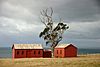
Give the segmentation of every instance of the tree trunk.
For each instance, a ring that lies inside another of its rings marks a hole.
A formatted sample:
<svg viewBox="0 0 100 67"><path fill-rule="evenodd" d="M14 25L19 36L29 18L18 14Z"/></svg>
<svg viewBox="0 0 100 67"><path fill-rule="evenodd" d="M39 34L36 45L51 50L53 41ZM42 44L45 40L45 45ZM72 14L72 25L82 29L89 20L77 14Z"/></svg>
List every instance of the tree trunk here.
<svg viewBox="0 0 100 67"><path fill-rule="evenodd" d="M55 43L57 44L53 44L51 48L52 52L52 57L54 57L54 50L57 45L58 45L58 42Z"/></svg>
<svg viewBox="0 0 100 67"><path fill-rule="evenodd" d="M52 57L54 57L54 47L51 48L52 52Z"/></svg>

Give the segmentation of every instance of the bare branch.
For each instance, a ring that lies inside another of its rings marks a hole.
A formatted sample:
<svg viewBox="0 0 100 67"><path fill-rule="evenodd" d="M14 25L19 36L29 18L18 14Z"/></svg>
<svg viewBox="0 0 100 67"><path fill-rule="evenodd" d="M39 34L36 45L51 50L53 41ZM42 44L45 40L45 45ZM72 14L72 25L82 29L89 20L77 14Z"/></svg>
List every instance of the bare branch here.
<svg viewBox="0 0 100 67"><path fill-rule="evenodd" d="M51 7L51 17L53 13L53 9Z"/></svg>
<svg viewBox="0 0 100 67"><path fill-rule="evenodd" d="M48 16L47 13L48 9L46 9L45 12L46 16Z"/></svg>
<svg viewBox="0 0 100 67"><path fill-rule="evenodd" d="M40 11L41 15L44 16L43 11Z"/></svg>
<svg viewBox="0 0 100 67"><path fill-rule="evenodd" d="M48 27L46 23L45 24L45 19L43 18L41 19L40 17L41 22L47 27Z"/></svg>

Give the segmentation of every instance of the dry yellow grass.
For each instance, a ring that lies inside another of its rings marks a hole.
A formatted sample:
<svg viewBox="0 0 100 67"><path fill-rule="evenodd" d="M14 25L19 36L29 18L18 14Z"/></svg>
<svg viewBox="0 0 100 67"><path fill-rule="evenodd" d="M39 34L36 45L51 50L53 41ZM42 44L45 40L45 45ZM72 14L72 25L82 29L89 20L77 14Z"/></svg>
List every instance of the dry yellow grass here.
<svg viewBox="0 0 100 67"><path fill-rule="evenodd" d="M24 59L26 58L20 59L16 59L12 60L11 58L6 58L0 59L0 67L100 67L100 54L93 54L89 55L79 55L78 57L74 58L28 58Z"/></svg>

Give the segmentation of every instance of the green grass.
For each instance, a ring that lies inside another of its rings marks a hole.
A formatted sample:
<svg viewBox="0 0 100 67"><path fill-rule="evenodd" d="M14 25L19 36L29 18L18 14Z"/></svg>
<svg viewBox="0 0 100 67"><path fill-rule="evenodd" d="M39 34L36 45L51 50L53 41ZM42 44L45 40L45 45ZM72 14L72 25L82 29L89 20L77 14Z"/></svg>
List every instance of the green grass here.
<svg viewBox="0 0 100 67"><path fill-rule="evenodd" d="M6 58L0 59L0 67L100 67L100 54L92 54L90 55L79 55L78 57L74 58L25 58L27 59L23 58L21 59L17 59L11 60L13 59L9 58L4 59Z"/></svg>

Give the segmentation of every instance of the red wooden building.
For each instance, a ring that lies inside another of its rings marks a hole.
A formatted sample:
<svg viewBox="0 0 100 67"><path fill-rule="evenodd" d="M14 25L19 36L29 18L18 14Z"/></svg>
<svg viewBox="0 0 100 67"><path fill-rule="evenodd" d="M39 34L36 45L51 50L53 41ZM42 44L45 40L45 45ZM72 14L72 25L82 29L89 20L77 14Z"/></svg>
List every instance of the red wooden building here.
<svg viewBox="0 0 100 67"><path fill-rule="evenodd" d="M59 44L61 45L57 45L54 50L54 57L58 58L57 57L63 58L68 57L76 57L77 55L77 49L74 45L70 44Z"/></svg>
<svg viewBox="0 0 100 67"><path fill-rule="evenodd" d="M51 51L45 50L43 48L41 44L13 44L12 49L12 58L42 58L40 57L44 58L42 57L47 58L51 58Z"/></svg>
<svg viewBox="0 0 100 67"><path fill-rule="evenodd" d="M43 57L43 48L41 44L13 44L12 49L12 57L15 58L38 58Z"/></svg>

